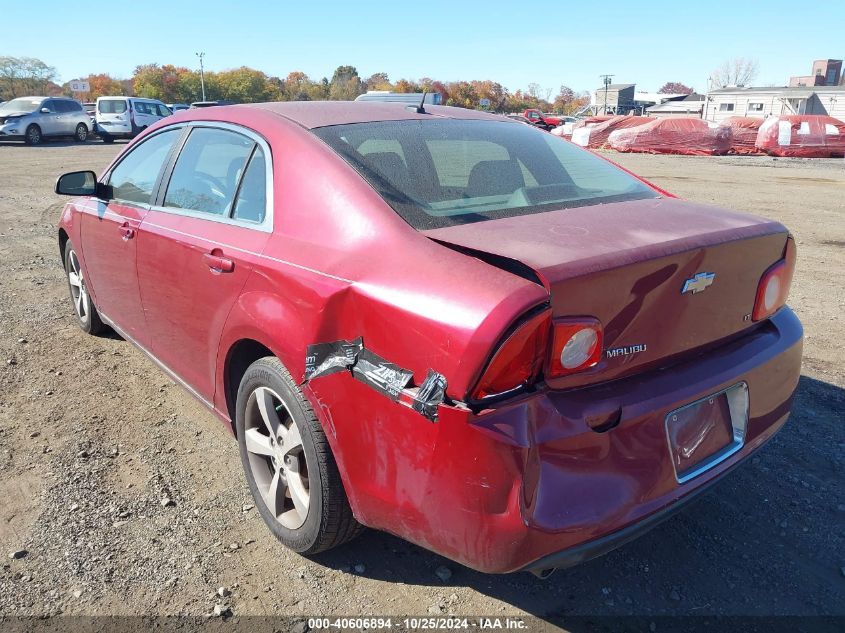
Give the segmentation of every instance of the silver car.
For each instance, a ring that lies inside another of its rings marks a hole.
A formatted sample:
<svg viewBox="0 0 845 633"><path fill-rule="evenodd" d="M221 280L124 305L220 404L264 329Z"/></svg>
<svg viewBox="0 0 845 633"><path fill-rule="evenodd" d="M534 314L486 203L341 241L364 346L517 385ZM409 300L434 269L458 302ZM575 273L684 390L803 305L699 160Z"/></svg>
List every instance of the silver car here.
<svg viewBox="0 0 845 633"><path fill-rule="evenodd" d="M91 122L81 103L69 98L55 97L32 96L15 98L0 105L0 140L15 139L22 139L28 144L34 145L41 143L46 137L71 137L80 142L86 141L91 130Z"/></svg>

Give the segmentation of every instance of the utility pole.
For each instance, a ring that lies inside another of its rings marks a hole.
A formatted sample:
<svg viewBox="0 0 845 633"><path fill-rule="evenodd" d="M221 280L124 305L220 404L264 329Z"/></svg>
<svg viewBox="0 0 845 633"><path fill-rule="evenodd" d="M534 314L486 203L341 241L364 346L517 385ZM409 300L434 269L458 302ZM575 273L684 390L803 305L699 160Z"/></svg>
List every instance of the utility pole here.
<svg viewBox="0 0 845 633"><path fill-rule="evenodd" d="M607 115L607 103L608 87L611 83L611 80L614 75L610 74L599 75L603 80L605 88L604 97L604 114Z"/></svg>
<svg viewBox="0 0 845 633"><path fill-rule="evenodd" d="M206 96L204 84L204 75L203 58L205 54L204 52L195 53L199 59L200 63L201 83L202 101L206 101Z"/></svg>

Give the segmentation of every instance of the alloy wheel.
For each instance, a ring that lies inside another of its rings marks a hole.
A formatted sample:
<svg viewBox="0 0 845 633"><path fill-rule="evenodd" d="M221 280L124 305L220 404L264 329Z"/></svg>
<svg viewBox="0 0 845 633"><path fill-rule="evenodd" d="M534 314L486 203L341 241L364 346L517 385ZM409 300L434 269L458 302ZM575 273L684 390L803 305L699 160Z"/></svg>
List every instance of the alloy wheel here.
<svg viewBox="0 0 845 633"><path fill-rule="evenodd" d="M78 318L83 322L87 320L90 312L90 298L88 294L80 264L75 251L71 250L68 257L68 268L67 273L72 297Z"/></svg>
<svg viewBox="0 0 845 633"><path fill-rule="evenodd" d="M88 132L87 127L81 123L77 128L76 133L76 138L79 142L83 142L87 140Z"/></svg>
<svg viewBox="0 0 845 633"><path fill-rule="evenodd" d="M299 428L279 395L268 387L261 386L255 389L250 395L246 405L244 424L244 436L250 470L263 500L270 512L280 524L289 529L299 529L307 519L310 502L310 490L306 457Z"/></svg>
<svg viewBox="0 0 845 633"><path fill-rule="evenodd" d="M40 143L41 139L41 134L40 130L37 126L33 125L27 129L26 134L26 138L29 143L34 145Z"/></svg>

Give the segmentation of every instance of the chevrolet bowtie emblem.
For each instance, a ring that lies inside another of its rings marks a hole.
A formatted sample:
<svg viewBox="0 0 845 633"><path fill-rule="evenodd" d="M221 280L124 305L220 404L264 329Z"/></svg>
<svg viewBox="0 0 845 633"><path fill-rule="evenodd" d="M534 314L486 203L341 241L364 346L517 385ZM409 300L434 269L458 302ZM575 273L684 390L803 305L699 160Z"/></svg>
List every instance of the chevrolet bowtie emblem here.
<svg viewBox="0 0 845 633"><path fill-rule="evenodd" d="M715 273L701 272L695 274L693 278L685 280L685 282L681 291L682 294L689 292L692 294L696 294L705 290L712 284L715 278Z"/></svg>

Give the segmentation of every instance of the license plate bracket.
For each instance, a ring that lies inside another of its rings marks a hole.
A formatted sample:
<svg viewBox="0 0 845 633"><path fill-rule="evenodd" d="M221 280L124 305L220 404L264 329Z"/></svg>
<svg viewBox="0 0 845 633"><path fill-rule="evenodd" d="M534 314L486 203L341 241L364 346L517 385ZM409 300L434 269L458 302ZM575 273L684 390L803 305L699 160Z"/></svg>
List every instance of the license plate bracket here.
<svg viewBox="0 0 845 633"><path fill-rule="evenodd" d="M665 419L667 442L677 482L682 484L705 472L741 449L744 443L748 419L748 388L746 382L741 382L669 412Z"/></svg>

